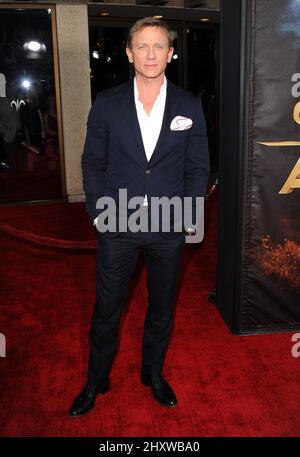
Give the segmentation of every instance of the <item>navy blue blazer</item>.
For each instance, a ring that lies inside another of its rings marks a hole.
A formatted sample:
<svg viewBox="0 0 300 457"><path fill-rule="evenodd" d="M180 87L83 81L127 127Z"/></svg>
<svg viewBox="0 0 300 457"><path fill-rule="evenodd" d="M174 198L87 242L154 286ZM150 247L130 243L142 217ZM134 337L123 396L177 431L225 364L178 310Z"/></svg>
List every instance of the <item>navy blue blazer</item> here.
<svg viewBox="0 0 300 457"><path fill-rule="evenodd" d="M146 157L138 121L134 98L134 88L133 79L123 84L99 93L89 113L86 138L82 158L83 185L86 196L86 208L93 221L101 212L96 207L97 199L102 196L111 196L118 202L119 188L126 188L128 193L128 199L137 196L143 197L146 193L148 198L166 196L170 198L174 196L187 197L205 196L209 171L209 159L205 120L200 99L191 93L180 88L168 81L167 88L166 102L161 131L155 149L149 162ZM171 120L178 115L193 119L193 124L190 129L179 131L174 131L170 129Z"/></svg>

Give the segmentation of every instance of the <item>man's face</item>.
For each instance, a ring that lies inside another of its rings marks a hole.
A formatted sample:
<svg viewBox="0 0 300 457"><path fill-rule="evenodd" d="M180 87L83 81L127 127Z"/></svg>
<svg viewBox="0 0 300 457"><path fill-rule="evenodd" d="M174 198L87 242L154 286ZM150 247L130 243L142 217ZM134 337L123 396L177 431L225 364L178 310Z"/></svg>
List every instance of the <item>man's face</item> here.
<svg viewBox="0 0 300 457"><path fill-rule="evenodd" d="M167 33L161 27L155 26L149 26L133 34L131 48L126 48L126 52L130 63L133 63L136 73L146 78L157 78L164 72L168 62L170 62L173 54L174 49L169 47L169 43Z"/></svg>

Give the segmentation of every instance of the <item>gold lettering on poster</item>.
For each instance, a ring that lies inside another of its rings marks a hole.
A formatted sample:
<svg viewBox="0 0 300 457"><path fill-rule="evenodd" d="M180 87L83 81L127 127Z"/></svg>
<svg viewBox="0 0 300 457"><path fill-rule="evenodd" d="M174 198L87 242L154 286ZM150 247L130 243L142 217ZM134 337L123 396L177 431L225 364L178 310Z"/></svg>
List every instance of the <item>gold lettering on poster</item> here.
<svg viewBox="0 0 300 457"><path fill-rule="evenodd" d="M298 160L284 184L282 188L280 189L279 194L286 194L291 193L294 189L299 188L300 188L300 159L298 159ZM278 142L258 142L258 145L259 144L271 147L276 147L281 146L279 147L290 146L300 146L300 141L280 141Z"/></svg>
<svg viewBox="0 0 300 457"><path fill-rule="evenodd" d="M285 194L290 193L296 188L300 188L300 157L292 170L288 178L279 192L281 194Z"/></svg>
<svg viewBox="0 0 300 457"><path fill-rule="evenodd" d="M300 158L299 158L279 192L279 194L287 194L291 193L295 189L300 189ZM257 142L259 144L270 147L291 147L300 146L300 141L295 141L290 141ZM293 85L291 93L293 97L298 98L300 95L300 73L295 73L290 80L297 83ZM300 100L294 107L293 114L293 118L296 123L300 125Z"/></svg>
<svg viewBox="0 0 300 457"><path fill-rule="evenodd" d="M294 121L298 124L300 124L300 102L299 102L295 105L294 109L293 114Z"/></svg>

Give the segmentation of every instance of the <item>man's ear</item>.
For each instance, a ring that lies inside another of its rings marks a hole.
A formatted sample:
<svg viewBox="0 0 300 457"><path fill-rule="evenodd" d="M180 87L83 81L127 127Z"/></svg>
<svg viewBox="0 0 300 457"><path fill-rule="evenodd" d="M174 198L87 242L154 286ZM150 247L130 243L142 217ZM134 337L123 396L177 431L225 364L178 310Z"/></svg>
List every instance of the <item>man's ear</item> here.
<svg viewBox="0 0 300 457"><path fill-rule="evenodd" d="M173 46L172 48L171 46L169 49L167 61L169 63L171 62L174 50Z"/></svg>
<svg viewBox="0 0 300 457"><path fill-rule="evenodd" d="M133 63L133 56L130 48L126 47L126 52L129 62L129 63Z"/></svg>

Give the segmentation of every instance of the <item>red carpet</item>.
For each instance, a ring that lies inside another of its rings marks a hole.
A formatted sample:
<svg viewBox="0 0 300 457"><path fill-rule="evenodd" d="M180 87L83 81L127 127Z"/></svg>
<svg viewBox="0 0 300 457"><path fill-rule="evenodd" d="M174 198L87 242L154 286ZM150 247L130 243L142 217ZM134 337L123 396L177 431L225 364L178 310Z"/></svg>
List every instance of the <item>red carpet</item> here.
<svg viewBox="0 0 300 457"><path fill-rule="evenodd" d="M39 199L43 200L52 199L61 199L62 194L60 165L58 161L44 155L38 155L29 151L21 145L12 147L7 161L10 167L8 170L0 170L0 193L2 202L30 201Z"/></svg>
<svg viewBox="0 0 300 457"><path fill-rule="evenodd" d="M299 373L300 360L291 356L291 333L242 337L232 336L220 316L215 306L206 300L207 293L215 286L216 256L216 203L214 195L206 204L206 238L203 245L186 245L181 284L176 310L176 320L174 332L165 363L165 375L177 394L179 405L174 409L163 408L153 400L150 391L139 382L140 347L146 300L145 272L141 258L132 282L130 298L123 320L119 351L111 375L112 389L107 395L98 397L96 407L90 414L80 419L68 419L67 414L70 405L84 383L88 351L88 333L94 298L95 276L95 251L91 249L66 249L23 240L8 233L0 232L1 263L1 304L0 333L5 334L7 347L6 358L0 358L1 374L0 378L1 398L0 431L1 436L215 436L297 436L300 432L300 396ZM54 204L0 208L0 221L4 224L34 233L39 236L72 241L95 241L94 234L83 204Z"/></svg>

